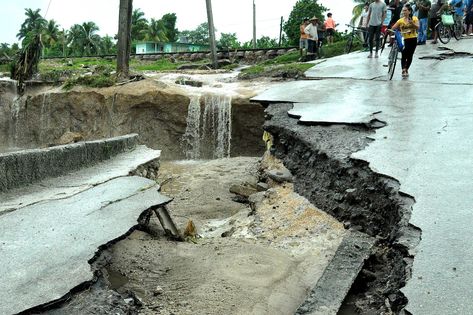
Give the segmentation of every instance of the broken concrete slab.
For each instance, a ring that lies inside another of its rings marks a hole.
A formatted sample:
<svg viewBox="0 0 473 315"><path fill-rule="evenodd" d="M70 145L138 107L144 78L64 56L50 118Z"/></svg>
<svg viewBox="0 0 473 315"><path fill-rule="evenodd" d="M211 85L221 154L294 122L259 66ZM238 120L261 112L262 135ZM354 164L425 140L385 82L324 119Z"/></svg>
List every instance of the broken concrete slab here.
<svg viewBox="0 0 473 315"><path fill-rule="evenodd" d="M373 247L375 243L376 239L363 233L353 232L344 237L344 238L332 260L325 270L322 276L318 281L316 286L311 290L309 295L305 302L299 307L295 314L332 315L337 314L347 294L364 264L366 259L371 255Z"/></svg>
<svg viewBox="0 0 473 315"><path fill-rule="evenodd" d="M401 193L412 196L416 199L410 222L422 230L422 240L417 248L412 270L412 277L402 291L410 301L406 309L414 314L469 314L473 306L468 296L473 278L470 266L473 261L472 251L467 248L473 238L470 224L473 220L471 208L473 201L470 193L472 173L471 160L472 135L473 81L471 74L465 70L473 67L473 58L453 58L442 60L414 60L409 79L396 82L370 81L344 78L298 83L283 84L256 97L259 102L278 101L308 103L299 113L302 122L365 123L372 112L376 118L386 122L387 126L378 130L371 138L375 140L363 150L354 154L351 158L368 162L371 169L399 181ZM470 39L452 42L448 46L458 51L473 52ZM424 46L419 48L416 56L420 56L431 48ZM338 114L334 117L330 111L331 107L342 114L345 109L348 115ZM289 112L295 116L299 108L297 103L294 111ZM327 88L329 86L338 87L339 91ZM360 59L360 69L365 61Z"/></svg>
<svg viewBox="0 0 473 315"><path fill-rule="evenodd" d="M0 216L4 213L12 211L41 201L64 198L88 189L96 185L121 176L126 176L141 166L154 161L158 161L161 151L150 149L144 146L138 146L132 151L127 151L118 155L111 159L83 169L55 178L47 178L42 181L31 185L10 190L6 192L0 193ZM86 146L100 146L96 141L86 142ZM86 150L90 153L96 150Z"/></svg>
<svg viewBox="0 0 473 315"><path fill-rule="evenodd" d="M110 158L120 153L132 150L137 146L138 138L138 134L132 134L108 139L77 143L59 146L43 149L26 150L15 152L0 154L0 192L39 181L48 177L56 177L97 163Z"/></svg>
<svg viewBox="0 0 473 315"><path fill-rule="evenodd" d="M2 276L0 287L0 313L6 314L18 313L43 304L60 299L72 289L93 279L94 275L89 263L103 246L125 235L138 223L138 219L152 207L168 203L170 199L160 194L156 182L143 178L134 176L117 178L67 198L41 202L4 215L0 217L0 234L1 250L0 261Z"/></svg>

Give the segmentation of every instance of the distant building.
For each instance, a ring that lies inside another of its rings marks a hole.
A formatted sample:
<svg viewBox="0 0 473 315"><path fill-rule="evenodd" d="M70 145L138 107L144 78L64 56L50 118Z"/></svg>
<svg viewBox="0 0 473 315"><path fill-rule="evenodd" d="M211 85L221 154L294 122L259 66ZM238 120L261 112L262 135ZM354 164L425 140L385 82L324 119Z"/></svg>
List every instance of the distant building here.
<svg viewBox="0 0 473 315"><path fill-rule="evenodd" d="M188 43L179 42L171 43L142 42L138 42L136 45L136 54L148 54L166 52L166 53L181 52L190 52L209 51L211 46L207 45L203 45Z"/></svg>

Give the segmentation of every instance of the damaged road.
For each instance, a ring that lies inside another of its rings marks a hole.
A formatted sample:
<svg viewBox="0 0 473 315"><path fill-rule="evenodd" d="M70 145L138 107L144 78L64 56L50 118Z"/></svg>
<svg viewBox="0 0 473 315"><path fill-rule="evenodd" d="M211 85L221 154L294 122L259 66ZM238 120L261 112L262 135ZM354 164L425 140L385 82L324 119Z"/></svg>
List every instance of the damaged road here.
<svg viewBox="0 0 473 315"><path fill-rule="evenodd" d="M0 295L0 314L11 314L25 312L64 299L70 292L91 284L96 278L90 265L102 248L127 235L138 226L142 218L146 217L152 208L167 204L171 199L162 195L158 191L159 187L155 181L137 176L127 176L131 173L137 173L148 164L155 166L161 152L136 145L136 135L129 137L120 137L113 143L117 146L124 146L125 150L105 162L56 178L52 178L2 193L0 207L0 260L1 270ZM22 172L40 170L51 162L56 162L59 168L64 156L72 163L67 154L71 149L78 156L77 144L42 151L35 150L17 155L13 153L2 156L2 161L18 161L15 165L6 163L9 172L4 179L8 181L13 174ZM104 157L82 160L90 163L110 158L112 141L96 141L87 143L93 147L95 151L82 152L84 156L90 157L92 152L97 153L103 149ZM134 145L128 146L129 141L133 141ZM35 159L39 154L41 162ZM22 165L28 166L24 171Z"/></svg>
<svg viewBox="0 0 473 315"><path fill-rule="evenodd" d="M378 238L377 249L365 265L347 300L355 305L355 309L363 313L400 312L407 311L413 314L469 314L473 306L469 294L473 277L470 266L473 262L471 247L473 233L469 226L473 219L471 152L473 127L473 79L468 69L473 69L473 58L421 59L415 58L407 80L401 80L400 75L386 82L384 65L386 56L373 60L360 53L330 59L309 70L306 75L319 79L308 82L292 82L270 89L252 100L269 104L266 130L273 135L274 152L294 174L296 192L305 196L317 206L343 221L347 226ZM470 39L449 44L453 51L473 53ZM422 46L416 52L417 57L433 55L432 47ZM370 126L373 121L386 124L381 128ZM355 139L351 136L357 132L360 136Z"/></svg>

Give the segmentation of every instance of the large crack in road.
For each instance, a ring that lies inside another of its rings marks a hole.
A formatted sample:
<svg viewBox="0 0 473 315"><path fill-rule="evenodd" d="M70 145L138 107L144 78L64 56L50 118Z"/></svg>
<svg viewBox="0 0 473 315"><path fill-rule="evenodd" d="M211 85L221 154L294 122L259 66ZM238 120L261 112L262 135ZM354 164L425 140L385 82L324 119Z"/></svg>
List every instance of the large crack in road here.
<svg viewBox="0 0 473 315"><path fill-rule="evenodd" d="M307 198L315 205L343 222L348 229L363 232L378 239L372 255L366 262L346 300L347 304L352 304L357 311L363 314L372 312L378 314L391 311L397 313L406 306L407 300L400 290L405 284L409 276L411 264L413 258L409 252L420 241L420 231L408 223L414 199L399 192L399 184L396 180L377 174L371 170L366 162L350 158L351 154L363 149L371 141L367 138L374 132L370 129L352 125L314 126L305 126L298 123L297 119L288 117L287 112L292 108L291 104L276 103L269 106L266 111L269 120L265 123L265 128L273 137L273 153L284 162L285 166L292 172L295 178L295 191ZM306 307L307 312L314 311ZM312 305L309 300L306 305Z"/></svg>

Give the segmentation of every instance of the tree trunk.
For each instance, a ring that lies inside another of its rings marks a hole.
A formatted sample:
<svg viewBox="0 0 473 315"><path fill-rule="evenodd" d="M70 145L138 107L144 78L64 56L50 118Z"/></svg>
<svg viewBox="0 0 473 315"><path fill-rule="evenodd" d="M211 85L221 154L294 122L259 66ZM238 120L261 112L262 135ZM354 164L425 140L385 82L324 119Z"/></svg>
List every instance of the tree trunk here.
<svg viewBox="0 0 473 315"><path fill-rule="evenodd" d="M131 28L132 6L132 0L120 0L119 15L118 35L117 50L118 48L117 57L117 72L120 78L128 78L129 74L129 60L131 49Z"/></svg>
<svg viewBox="0 0 473 315"><path fill-rule="evenodd" d="M213 15L212 11L211 0L206 0L207 9L207 13L209 30L210 47L211 51L212 60L213 68L216 69L218 68L217 57L217 53L215 36L215 32L213 20Z"/></svg>

